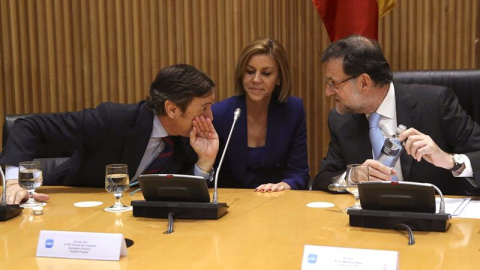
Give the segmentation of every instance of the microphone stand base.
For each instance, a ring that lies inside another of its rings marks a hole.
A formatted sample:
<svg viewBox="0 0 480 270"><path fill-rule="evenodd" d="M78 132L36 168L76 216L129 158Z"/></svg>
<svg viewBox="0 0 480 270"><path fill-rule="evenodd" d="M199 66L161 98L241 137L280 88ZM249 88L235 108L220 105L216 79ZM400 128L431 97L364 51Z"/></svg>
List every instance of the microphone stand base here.
<svg viewBox="0 0 480 270"><path fill-rule="evenodd" d="M7 205L9 204L4 204L0 205L0 221L5 221L10 219L18 215L22 212L23 208L21 207L17 204Z"/></svg>
<svg viewBox="0 0 480 270"><path fill-rule="evenodd" d="M446 232L450 226L449 221L451 217L451 214L430 213L408 212L386 211L357 209L349 208L347 212L349 219L350 226L355 227L361 227L385 229L397 229L399 224L405 224L415 231L429 231Z"/></svg>
<svg viewBox="0 0 480 270"><path fill-rule="evenodd" d="M228 207L227 203L218 203L180 202L153 201L135 200L130 203L133 207L133 216L138 217L161 218L167 218L171 212L175 218L184 219L218 219L227 213Z"/></svg>

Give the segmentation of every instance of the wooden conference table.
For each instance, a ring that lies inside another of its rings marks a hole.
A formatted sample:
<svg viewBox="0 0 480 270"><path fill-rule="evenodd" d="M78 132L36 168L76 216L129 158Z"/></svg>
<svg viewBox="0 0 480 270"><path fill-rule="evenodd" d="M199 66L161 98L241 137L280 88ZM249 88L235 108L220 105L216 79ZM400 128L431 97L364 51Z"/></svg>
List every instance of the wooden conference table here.
<svg viewBox="0 0 480 270"><path fill-rule="evenodd" d="M345 208L353 204L353 197L349 195L333 195L318 191L288 191L264 194L244 189L219 189L219 201L230 205L229 212L219 220L176 220L173 234L168 235L163 233L167 228L167 219L134 218L132 212L116 213L104 212L103 208L113 204L114 196L99 188L42 187L39 191L51 196L42 216L33 215L29 209L24 209L21 215L0 224L0 269L202 269L300 269L305 245L331 246L399 251L399 269L478 269L480 254L480 220L452 218L450 228L446 233L432 232L415 232L416 245L408 246L406 234L398 231L349 227ZM92 232L121 233L127 238L133 240L134 244L128 248L128 256L116 261L98 261L35 257L39 230L54 230ZM80 201L101 201L104 205L88 208L79 208L72 205ZM333 202L334 207L321 209L305 207L308 202ZM139 193L124 197L124 204L130 204L130 200L144 199Z"/></svg>

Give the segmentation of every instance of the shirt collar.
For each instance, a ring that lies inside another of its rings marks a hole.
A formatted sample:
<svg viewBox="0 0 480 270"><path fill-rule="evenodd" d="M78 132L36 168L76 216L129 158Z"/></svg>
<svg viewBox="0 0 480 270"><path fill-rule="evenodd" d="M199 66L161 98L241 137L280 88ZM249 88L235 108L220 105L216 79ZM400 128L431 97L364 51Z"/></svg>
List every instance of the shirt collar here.
<svg viewBox="0 0 480 270"><path fill-rule="evenodd" d="M376 111L376 113L380 114L382 117L386 117L391 119L396 117L395 116L396 110L395 95L395 91L393 83L390 83L389 89L384 99ZM366 115L367 119L368 119L369 114Z"/></svg>
<svg viewBox="0 0 480 270"><path fill-rule="evenodd" d="M151 135L151 138L162 138L168 136L168 134L159 120L158 116L156 114L154 117L153 123L153 127Z"/></svg>
<svg viewBox="0 0 480 270"><path fill-rule="evenodd" d="M381 115L390 118L394 118L396 109L395 106L395 91L393 83L390 83L390 86L386 96L380 105L376 112Z"/></svg>

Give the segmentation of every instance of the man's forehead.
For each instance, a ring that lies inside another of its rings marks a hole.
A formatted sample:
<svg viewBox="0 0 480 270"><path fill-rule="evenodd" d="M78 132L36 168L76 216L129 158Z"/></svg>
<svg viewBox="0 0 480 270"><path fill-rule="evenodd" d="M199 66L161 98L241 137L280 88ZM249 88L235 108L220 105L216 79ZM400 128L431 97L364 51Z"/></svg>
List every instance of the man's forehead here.
<svg viewBox="0 0 480 270"><path fill-rule="evenodd" d="M194 97L192 101L192 103L195 103L203 105L203 104L207 104L212 103L215 99L215 91L212 91L209 95L201 97Z"/></svg>
<svg viewBox="0 0 480 270"><path fill-rule="evenodd" d="M335 58L325 61L323 66L324 72L326 78L332 78L330 77L340 76L344 74L343 69L343 59L339 58Z"/></svg>

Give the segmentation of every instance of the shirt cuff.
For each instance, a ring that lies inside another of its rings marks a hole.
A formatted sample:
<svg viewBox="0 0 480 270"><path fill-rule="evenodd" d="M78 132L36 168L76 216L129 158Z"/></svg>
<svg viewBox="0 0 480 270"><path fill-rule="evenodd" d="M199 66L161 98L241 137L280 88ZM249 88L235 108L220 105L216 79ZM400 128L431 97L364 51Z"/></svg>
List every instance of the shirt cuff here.
<svg viewBox="0 0 480 270"><path fill-rule="evenodd" d="M336 176L331 180L331 184L329 184L328 189L329 190L333 192L343 193L347 192L346 189L346 179L345 181L346 172L344 172L341 174Z"/></svg>
<svg viewBox="0 0 480 270"><path fill-rule="evenodd" d="M460 154L462 157L464 161L465 169L460 174L453 172L452 173L454 177L473 177L473 169L471 163L469 159L466 155L462 154Z"/></svg>
<svg viewBox="0 0 480 270"><path fill-rule="evenodd" d="M5 165L5 177L6 181L13 180L18 180L19 170L20 169L16 166L9 165Z"/></svg>
<svg viewBox="0 0 480 270"><path fill-rule="evenodd" d="M195 164L194 169L194 175L203 177L206 180L212 181L213 179L214 171L213 167L211 171L212 172L206 172L199 168L197 164Z"/></svg>

